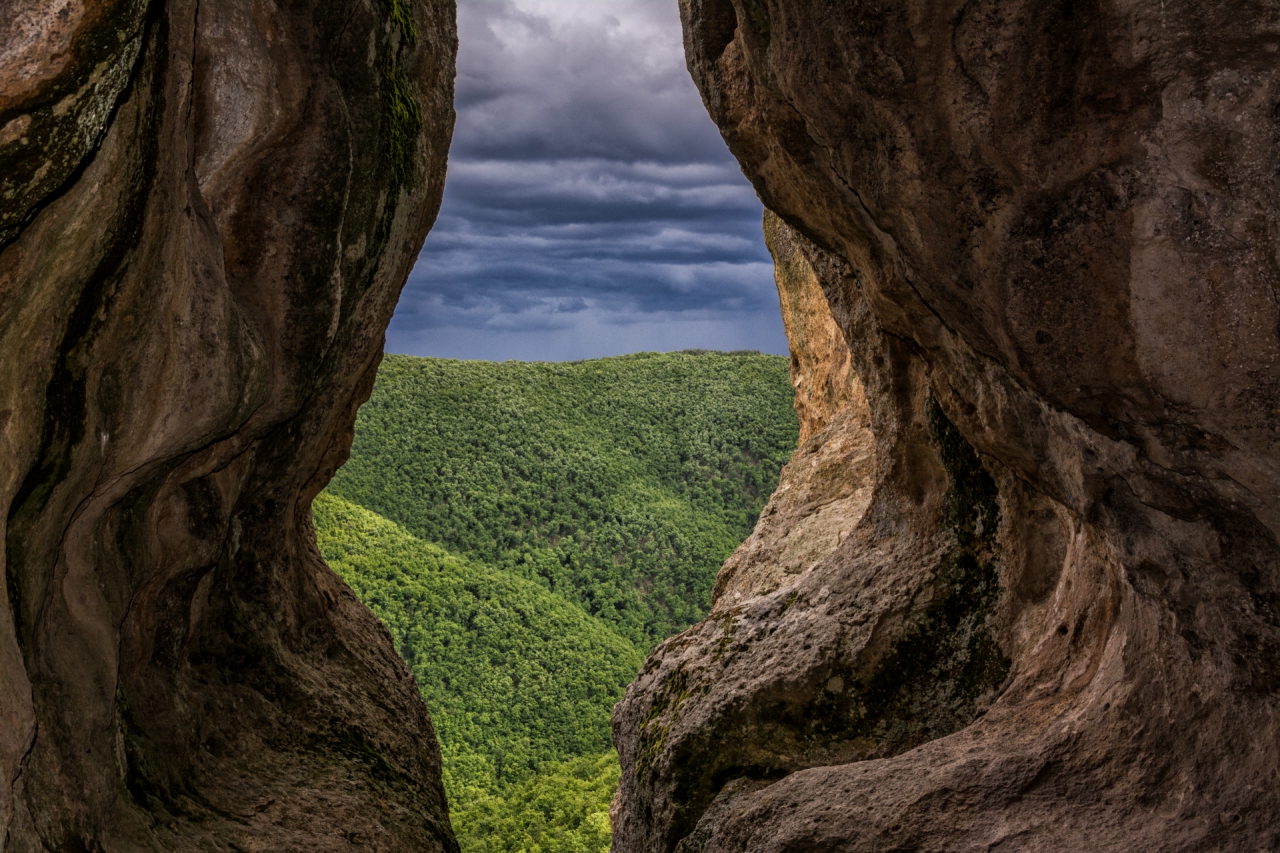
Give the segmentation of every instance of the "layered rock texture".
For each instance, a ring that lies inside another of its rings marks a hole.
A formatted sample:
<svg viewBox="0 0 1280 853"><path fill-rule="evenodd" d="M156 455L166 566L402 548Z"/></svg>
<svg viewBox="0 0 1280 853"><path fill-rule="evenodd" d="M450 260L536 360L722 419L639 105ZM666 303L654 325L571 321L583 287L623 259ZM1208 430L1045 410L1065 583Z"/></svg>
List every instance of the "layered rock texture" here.
<svg viewBox="0 0 1280 853"><path fill-rule="evenodd" d="M369 392L394 301L438 207L452 122L452 80L456 40L452 5L444 0L299 0L37 0L0 5L0 458L5 603L0 608L0 851L455 850L439 779L439 755L426 711L386 632L320 560L310 525L310 501L346 455L356 408Z"/></svg>
<svg viewBox="0 0 1280 853"><path fill-rule="evenodd" d="M1273 2L1130 2L681 0L689 66L713 118L777 221L765 227L777 264L807 438L751 540L724 567L710 619L657 647L614 715L624 777L614 807L616 850L628 853L752 851L1247 851L1280 849L1280 192L1280 4ZM866 396L863 419L837 347L822 342L829 312ZM865 488L865 508L850 502L837 525L819 524L823 511ZM805 459L838 433L846 444L807 469ZM808 552L798 546L806 523L818 531Z"/></svg>

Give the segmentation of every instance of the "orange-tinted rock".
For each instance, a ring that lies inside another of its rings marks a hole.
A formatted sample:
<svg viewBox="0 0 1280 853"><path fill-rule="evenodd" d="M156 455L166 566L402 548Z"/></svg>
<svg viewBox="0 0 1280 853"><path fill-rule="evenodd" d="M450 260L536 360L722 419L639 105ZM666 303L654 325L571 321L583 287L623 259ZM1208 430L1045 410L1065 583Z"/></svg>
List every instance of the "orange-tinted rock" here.
<svg viewBox="0 0 1280 853"><path fill-rule="evenodd" d="M852 369L848 346L840 329L832 317L825 295L814 271L791 237L791 231L771 212L765 211L764 222L766 243L774 257L776 282L780 299L781 313L789 344L791 381L795 391L795 407L800 423L800 445L828 425L838 412L855 401L863 413L863 420L869 417L860 381Z"/></svg>
<svg viewBox="0 0 1280 853"><path fill-rule="evenodd" d="M751 535L722 566L712 596L713 610L719 611L745 599L772 592L834 552L857 524L870 501L874 479L874 437L869 427L870 413L862 386L852 369L850 349L834 319L816 274L798 243L799 238L775 216L766 212L764 223L766 242L775 259L775 277L791 352L791 376L801 428L800 447L780 475L779 483Z"/></svg>
<svg viewBox="0 0 1280 853"><path fill-rule="evenodd" d="M393 305L439 204L452 121L454 22L449 2L264 4L255 0L40 0L0 10L0 472L6 595L0 614L0 821L7 850L455 850L440 782L438 746L415 685L386 632L316 553L308 506L348 450L356 407L369 393Z"/></svg>

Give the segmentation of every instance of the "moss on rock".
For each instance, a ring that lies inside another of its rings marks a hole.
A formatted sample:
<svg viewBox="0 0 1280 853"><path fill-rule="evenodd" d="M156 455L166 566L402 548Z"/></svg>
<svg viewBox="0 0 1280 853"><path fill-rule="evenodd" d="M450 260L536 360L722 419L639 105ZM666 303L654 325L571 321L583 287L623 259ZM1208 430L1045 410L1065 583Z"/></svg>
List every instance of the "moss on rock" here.
<svg viewBox="0 0 1280 853"><path fill-rule="evenodd" d="M415 46L418 38L409 3L405 0L380 0L380 4L387 15L392 32L384 46L381 63L382 71L382 99L385 127L385 155L394 172L395 188L413 189L417 181L417 144L422 125L421 109L403 63L402 46Z"/></svg>
<svg viewBox="0 0 1280 853"><path fill-rule="evenodd" d="M118 100L129 85L140 54L147 0L126 0L77 38L74 58L59 75L28 93L18 106L0 114L0 249L12 242L34 214L72 176L99 145Z"/></svg>

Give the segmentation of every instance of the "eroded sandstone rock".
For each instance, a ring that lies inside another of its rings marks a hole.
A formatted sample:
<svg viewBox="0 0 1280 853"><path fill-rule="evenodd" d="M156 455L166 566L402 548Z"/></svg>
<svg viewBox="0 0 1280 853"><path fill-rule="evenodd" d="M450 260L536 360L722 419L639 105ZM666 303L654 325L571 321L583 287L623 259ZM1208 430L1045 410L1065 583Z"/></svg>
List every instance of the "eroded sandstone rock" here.
<svg viewBox="0 0 1280 853"><path fill-rule="evenodd" d="M773 592L792 577L808 570L834 551L856 526L870 501L874 479L874 436L869 428L870 412L862 385L853 370L850 351L828 305L820 283L795 234L774 215L766 211L764 223L767 243L772 251L784 325L790 342L792 383L796 391L795 406L801 424L800 447L780 475L780 481L751 535L723 565L711 597L717 611L744 599Z"/></svg>
<svg viewBox="0 0 1280 853"><path fill-rule="evenodd" d="M848 538L800 575L717 599L710 619L658 647L614 715L624 777L615 806L616 851L1151 851L1266 850L1280 848L1280 359L1280 273L1276 175L1280 165L1280 3L819 2L808 0L682 0L688 61L710 113L767 205L783 219L821 284L866 392L874 443L870 503Z"/></svg>
<svg viewBox="0 0 1280 853"><path fill-rule="evenodd" d="M319 559L310 525L309 503L347 453L356 406L368 395L395 299L438 207L452 122L453 8L442 0L272 3L259 0L44 0L0 9L0 443L6 599L0 617L0 849L15 850L455 850L440 784L438 747L414 683L384 630Z"/></svg>
<svg viewBox="0 0 1280 853"><path fill-rule="evenodd" d="M799 444L804 445L808 439L828 425L836 415L854 403L864 424L869 417L861 382L853 371L849 350L842 331L832 316L820 280L787 226L772 212L766 210L763 224L766 241L775 261L775 275L784 327L789 340L791 382L796 391L794 404L800 424Z"/></svg>

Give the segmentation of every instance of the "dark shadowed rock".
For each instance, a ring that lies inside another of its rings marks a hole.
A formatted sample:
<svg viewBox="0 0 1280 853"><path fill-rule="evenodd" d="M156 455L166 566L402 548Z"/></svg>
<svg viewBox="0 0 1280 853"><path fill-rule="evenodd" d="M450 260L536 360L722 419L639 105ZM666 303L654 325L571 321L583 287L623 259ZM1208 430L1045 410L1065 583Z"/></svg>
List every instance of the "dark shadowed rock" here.
<svg viewBox="0 0 1280 853"><path fill-rule="evenodd" d="M819 2L815 0L682 0L687 58L710 113L767 205L788 223L768 235L781 267L810 268L820 283L866 393L875 457L809 478L812 491L839 494L851 478L872 491L865 513L832 552L793 574L761 561L741 584L742 551L726 566L710 619L658 647L614 715L624 776L615 808L616 851L1247 851L1280 849L1280 411L1280 186L1280 4L1273 2Z"/></svg>
<svg viewBox="0 0 1280 853"><path fill-rule="evenodd" d="M369 392L396 297L439 205L451 128L455 32L452 4L438 0L269 3L247 0L39 0L0 7L0 439L6 602L0 613L0 850L455 850L440 782L438 746L413 682L384 630L322 562L314 546L309 503L347 453L356 408Z"/></svg>

